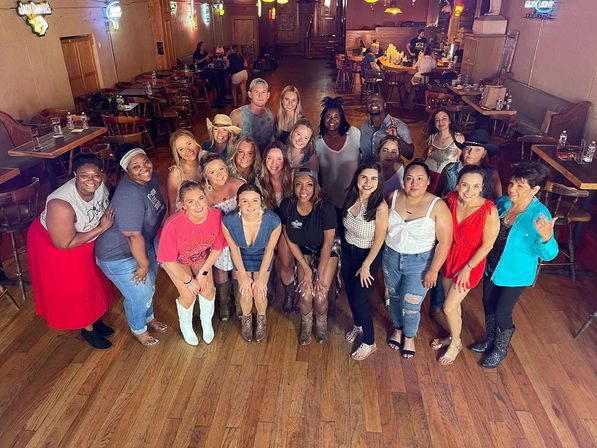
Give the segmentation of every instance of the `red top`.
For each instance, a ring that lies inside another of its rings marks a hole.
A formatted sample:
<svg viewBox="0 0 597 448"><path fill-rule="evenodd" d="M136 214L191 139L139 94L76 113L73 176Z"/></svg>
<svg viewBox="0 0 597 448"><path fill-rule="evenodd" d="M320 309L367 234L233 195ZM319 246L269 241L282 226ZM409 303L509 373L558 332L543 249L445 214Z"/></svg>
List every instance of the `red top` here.
<svg viewBox="0 0 597 448"><path fill-rule="evenodd" d="M190 221L184 212L175 213L164 224L159 243L157 258L159 262L178 262L184 265L203 264L207 258L211 249L222 250L226 245L222 230L222 213L218 210L210 207L206 221L200 224L195 224Z"/></svg>
<svg viewBox="0 0 597 448"><path fill-rule="evenodd" d="M492 201L486 200L484 204L471 214L459 223L457 219L457 211L458 192L451 192L445 198L452 213L453 229L453 241L442 271L445 277L455 280L458 273L469 261L482 244L483 240L483 233L486 217L495 207ZM483 260L471 269L469 281L470 289L474 288L482 278L485 266L485 257Z"/></svg>

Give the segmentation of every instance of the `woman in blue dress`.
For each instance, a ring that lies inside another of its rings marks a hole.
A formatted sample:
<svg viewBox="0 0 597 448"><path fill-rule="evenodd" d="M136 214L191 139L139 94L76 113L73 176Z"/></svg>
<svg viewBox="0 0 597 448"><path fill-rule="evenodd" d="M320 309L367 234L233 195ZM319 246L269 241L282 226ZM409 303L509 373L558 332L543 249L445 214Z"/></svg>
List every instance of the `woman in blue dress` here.
<svg viewBox="0 0 597 448"><path fill-rule="evenodd" d="M240 303L242 311L241 324L241 335L248 342L252 341L253 335L252 309L254 304L257 311L255 334L255 340L259 342L266 338L266 328L267 290L269 277L273 264L274 250L281 233L281 224L280 219L273 211L266 209L263 204L263 197L259 188L252 184L245 184L239 188L237 195L238 213L230 213L223 218L223 227L224 235L230 248L235 273L239 286L235 294L240 294Z"/></svg>

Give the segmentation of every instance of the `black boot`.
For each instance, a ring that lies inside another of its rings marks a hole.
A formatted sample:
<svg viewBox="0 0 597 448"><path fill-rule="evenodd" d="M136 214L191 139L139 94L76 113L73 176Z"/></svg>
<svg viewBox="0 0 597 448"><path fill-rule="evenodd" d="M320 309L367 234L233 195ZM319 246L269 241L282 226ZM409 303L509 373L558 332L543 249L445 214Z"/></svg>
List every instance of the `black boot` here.
<svg viewBox="0 0 597 448"><path fill-rule="evenodd" d="M241 295L238 281L236 280L232 280L232 284L233 294L235 302L235 312L238 319L242 318L243 314L240 302L241 300Z"/></svg>
<svg viewBox="0 0 597 448"><path fill-rule="evenodd" d="M494 345L496 334L496 324L495 315L487 315L485 318L486 340L482 341L474 344L470 346L471 351L478 353L488 353L492 351Z"/></svg>
<svg viewBox="0 0 597 448"><path fill-rule="evenodd" d="M227 321L230 316L230 282L226 281L226 282L219 284L215 284L216 290L216 298L219 303L219 316L222 321Z"/></svg>
<svg viewBox="0 0 597 448"><path fill-rule="evenodd" d="M482 363L482 367L487 368L494 368L498 366L501 362L507 355L508 349L515 329L514 327L510 328L512 329L502 330L498 326L495 340L495 345L492 351L488 356Z"/></svg>
<svg viewBox="0 0 597 448"><path fill-rule="evenodd" d="M101 318L97 320L97 321L93 323L93 328L99 335L104 336L104 337L113 335L115 332L115 330L109 326L104 323L101 319Z"/></svg>
<svg viewBox="0 0 597 448"><path fill-rule="evenodd" d="M290 285L283 285L284 291L284 296L283 309L284 313L291 313L294 309L295 289L295 285L293 281Z"/></svg>
<svg viewBox="0 0 597 448"><path fill-rule="evenodd" d="M97 349L106 349L112 346L111 342L101 335L95 330L89 331L85 329L81 329L81 336L92 346Z"/></svg>

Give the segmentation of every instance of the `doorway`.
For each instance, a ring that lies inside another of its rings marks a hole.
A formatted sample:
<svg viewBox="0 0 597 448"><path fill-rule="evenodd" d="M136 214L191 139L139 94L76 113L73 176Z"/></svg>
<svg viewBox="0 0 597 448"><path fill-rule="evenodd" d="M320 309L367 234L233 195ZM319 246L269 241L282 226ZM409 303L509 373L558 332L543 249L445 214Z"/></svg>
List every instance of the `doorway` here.
<svg viewBox="0 0 597 448"><path fill-rule="evenodd" d="M91 35L66 37L60 39L66 67L73 98L89 93L96 92L100 88L95 56L93 46L93 40Z"/></svg>
<svg viewBox="0 0 597 448"><path fill-rule="evenodd" d="M258 29L258 23L256 17L250 16L234 16L230 19L232 20L232 42L241 46L245 57L247 57L249 61L253 61L256 55L258 55L259 50Z"/></svg>

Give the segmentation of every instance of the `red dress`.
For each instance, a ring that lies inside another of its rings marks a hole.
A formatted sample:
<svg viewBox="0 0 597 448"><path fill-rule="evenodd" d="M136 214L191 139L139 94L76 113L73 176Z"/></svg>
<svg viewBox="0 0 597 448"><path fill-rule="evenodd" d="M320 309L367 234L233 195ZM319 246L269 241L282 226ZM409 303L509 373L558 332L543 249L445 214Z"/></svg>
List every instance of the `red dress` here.
<svg viewBox="0 0 597 448"><path fill-rule="evenodd" d="M59 249L54 245L48 232L37 218L30 227L27 238L27 258L37 313L46 320L50 328L71 330L80 329L93 323L105 313L114 299L114 292L111 283L96 264L94 254L95 240L71 249Z"/></svg>
<svg viewBox="0 0 597 448"><path fill-rule="evenodd" d="M483 238L483 231L487 215L496 207L492 201L488 200L474 212L459 223L457 220L457 210L458 192L451 192L445 198L452 213L453 229L453 241L445 263L442 272L445 278L449 278L455 280L458 273L473 256L482 244ZM479 283L482 278L485 266L485 258L471 270L469 279L470 289L472 289Z"/></svg>

